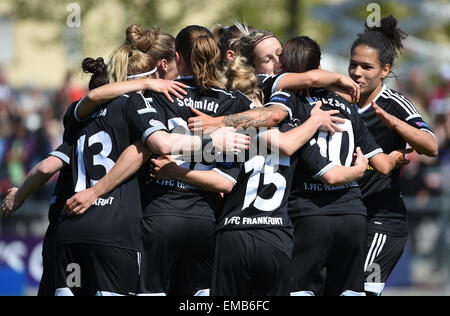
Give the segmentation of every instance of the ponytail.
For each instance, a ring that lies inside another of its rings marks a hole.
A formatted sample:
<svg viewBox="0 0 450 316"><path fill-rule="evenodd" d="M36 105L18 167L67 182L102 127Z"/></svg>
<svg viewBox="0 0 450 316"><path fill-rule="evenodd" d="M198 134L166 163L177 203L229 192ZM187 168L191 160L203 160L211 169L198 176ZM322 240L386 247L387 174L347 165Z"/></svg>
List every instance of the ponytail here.
<svg viewBox="0 0 450 316"><path fill-rule="evenodd" d="M213 36L209 30L200 26L189 26L182 30L178 35L176 39L176 50L183 58L191 69L198 88L203 93L214 87L223 89L224 85L220 82L221 74L219 69L220 57L220 52L214 40Z"/></svg>
<svg viewBox="0 0 450 316"><path fill-rule="evenodd" d="M131 53L131 47L127 45L123 45L115 50L113 54L109 63L110 82L112 83L117 82L121 82L125 81L128 74L128 60Z"/></svg>

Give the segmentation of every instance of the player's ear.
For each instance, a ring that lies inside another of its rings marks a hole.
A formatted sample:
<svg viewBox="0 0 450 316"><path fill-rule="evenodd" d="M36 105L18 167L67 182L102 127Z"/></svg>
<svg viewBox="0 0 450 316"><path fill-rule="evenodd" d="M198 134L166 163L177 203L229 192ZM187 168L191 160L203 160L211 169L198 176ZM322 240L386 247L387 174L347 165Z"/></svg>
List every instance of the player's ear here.
<svg viewBox="0 0 450 316"><path fill-rule="evenodd" d="M383 68L382 70L382 74L381 75L382 79L385 79L389 74L391 70L391 66L390 64L386 64Z"/></svg>
<svg viewBox="0 0 450 316"><path fill-rule="evenodd" d="M232 50L227 50L226 53L226 58L227 62L231 62L235 59L236 55L236 53Z"/></svg>
<svg viewBox="0 0 450 316"><path fill-rule="evenodd" d="M319 63L318 69L321 70L322 68L320 64Z"/></svg>
<svg viewBox="0 0 450 316"><path fill-rule="evenodd" d="M159 63L157 69L158 67L158 71L165 74L166 73L168 72L168 61L166 59L162 59Z"/></svg>

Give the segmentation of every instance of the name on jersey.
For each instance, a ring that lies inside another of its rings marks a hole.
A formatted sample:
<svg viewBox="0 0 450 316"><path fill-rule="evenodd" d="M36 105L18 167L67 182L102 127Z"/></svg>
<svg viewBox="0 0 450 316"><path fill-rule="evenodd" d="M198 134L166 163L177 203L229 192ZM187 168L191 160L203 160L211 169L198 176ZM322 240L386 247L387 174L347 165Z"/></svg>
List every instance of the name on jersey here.
<svg viewBox="0 0 450 316"><path fill-rule="evenodd" d="M163 186L174 187L184 190L197 190L195 191L201 190L200 188L193 186L177 180L155 180L156 184Z"/></svg>
<svg viewBox="0 0 450 316"><path fill-rule="evenodd" d="M219 106L219 104L213 101L209 102L207 100L199 101L195 101L191 98L184 98L183 100L177 99L178 105L181 107L192 107L198 110L202 110L217 113Z"/></svg>
<svg viewBox="0 0 450 316"><path fill-rule="evenodd" d="M112 197L105 199L101 198L97 199L93 204L93 206L102 206L112 205L115 198L113 197Z"/></svg>
<svg viewBox="0 0 450 316"><path fill-rule="evenodd" d="M225 218L224 226L231 225L264 225L279 226L283 226L283 220L282 218L270 217L254 217L256 218L242 217L235 216L230 218Z"/></svg>
<svg viewBox="0 0 450 316"><path fill-rule="evenodd" d="M317 102L322 101L323 104L325 104L341 109L351 115L351 110L348 106L343 103L339 102L339 100L331 98L327 99L323 98L321 101L319 98L315 97L307 97L308 102L312 105L312 106L316 104Z"/></svg>
<svg viewBox="0 0 450 316"><path fill-rule="evenodd" d="M344 185L331 186L326 184L316 183L304 183L304 191L323 192L336 191L348 189L358 187L358 183L355 181L351 183Z"/></svg>

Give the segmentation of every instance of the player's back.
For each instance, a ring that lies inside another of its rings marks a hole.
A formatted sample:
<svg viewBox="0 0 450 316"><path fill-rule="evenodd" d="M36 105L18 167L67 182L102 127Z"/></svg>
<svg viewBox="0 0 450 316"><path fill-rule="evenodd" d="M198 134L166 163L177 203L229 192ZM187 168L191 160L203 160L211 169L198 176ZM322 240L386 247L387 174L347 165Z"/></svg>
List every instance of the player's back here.
<svg viewBox="0 0 450 316"><path fill-rule="evenodd" d="M71 160L72 160L73 192L80 192L94 185L111 170L122 152L130 145L140 138L140 132L143 128L135 109L128 102L130 98L143 98L138 93L120 97L109 104L101 107L84 121L76 123L77 129L75 134ZM136 176L100 198L82 216L76 217L62 216L58 230L58 242L63 243L92 243L119 247L136 250L140 248L140 221L142 214L139 185ZM77 120L74 110L72 119Z"/></svg>
<svg viewBox="0 0 450 316"><path fill-rule="evenodd" d="M172 103L162 94L146 92L145 96L150 105L158 111L163 119L163 123L171 133L193 134L188 130L188 119L194 116L190 108L194 108L204 113L214 117L247 111L253 107L253 102L240 92L230 92L225 90L213 88L205 92L198 91L192 76L179 78L181 82L188 86L186 90L187 94L183 99L175 98ZM144 187L143 202L144 216L171 215L184 216L192 218L203 218L215 220L215 211L218 195L182 182L177 180L153 180ZM187 159L180 156L175 157L177 164L184 168L194 170L210 170L214 168L213 158L206 162L204 157L196 155Z"/></svg>
<svg viewBox="0 0 450 316"><path fill-rule="evenodd" d="M301 109L300 119L304 121L308 118L313 108L319 100L323 103L322 110L339 110L337 116L345 120L340 126L343 132L338 132L333 135L325 131L319 131L311 141L318 144L322 156L328 158L333 164L329 165L328 169L314 175L307 172L300 166L308 163L300 158L294 182L290 200L290 208L292 216L301 215L333 214L337 212L345 214L357 214L366 215L366 210L361 201L361 191L356 181L345 185L333 186L322 183L319 179L323 174L334 166L339 165L348 167L352 165L356 148L360 147L364 154L368 159L382 152L367 129L355 106L347 102L342 98L324 89L312 89L310 97L298 97L298 104Z"/></svg>

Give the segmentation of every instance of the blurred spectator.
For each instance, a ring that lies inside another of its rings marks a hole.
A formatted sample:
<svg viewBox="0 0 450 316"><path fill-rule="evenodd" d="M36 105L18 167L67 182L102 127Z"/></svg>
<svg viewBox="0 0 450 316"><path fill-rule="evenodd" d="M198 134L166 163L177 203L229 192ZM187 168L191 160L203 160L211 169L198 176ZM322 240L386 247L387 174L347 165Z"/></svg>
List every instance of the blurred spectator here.
<svg viewBox="0 0 450 316"><path fill-rule="evenodd" d="M60 88L54 95L53 102L53 107L57 119L62 119L66 111L70 104L81 99L86 95L87 91L85 88L80 87L73 84L71 79L72 75L69 71L66 75L65 79Z"/></svg>
<svg viewBox="0 0 450 316"><path fill-rule="evenodd" d="M430 105L429 109L432 115L446 115L450 110L450 64L446 64L441 67L439 75L440 75L440 81L438 85L435 90L431 94L429 103Z"/></svg>

